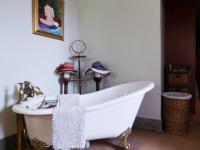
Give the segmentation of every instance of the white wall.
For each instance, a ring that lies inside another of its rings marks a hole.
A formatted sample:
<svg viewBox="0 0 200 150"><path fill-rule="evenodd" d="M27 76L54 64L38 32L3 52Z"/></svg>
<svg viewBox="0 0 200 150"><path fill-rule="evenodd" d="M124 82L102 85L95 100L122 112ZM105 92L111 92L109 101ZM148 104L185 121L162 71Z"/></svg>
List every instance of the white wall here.
<svg viewBox="0 0 200 150"><path fill-rule="evenodd" d="M50 95L54 95L59 93L58 76L54 74L54 70L59 64L64 62L68 56L68 47L69 43L73 40L78 39L79 35L79 17L78 0L65 0L65 41L61 41L53 39L32 34L32 0L5 0L1 1L0 10L0 65L1 70L0 81L0 139L4 137L12 134L16 132L15 114L11 112L10 106L15 102L15 86L19 81L30 80L34 85L38 85L43 90L45 94Z"/></svg>
<svg viewBox="0 0 200 150"><path fill-rule="evenodd" d="M87 42L90 52L89 56L94 60L98 59L109 66L112 74L108 81L110 86L120 83L135 80L153 80L156 84L156 88L145 98L139 113L139 116L147 118L160 119L160 102L161 80L161 55L160 0L153 0L149 1L143 0L80 0L80 31L81 39ZM57 81L58 76L53 73L58 64L63 63L69 55L68 50L69 43L73 40L78 39L79 35L79 5L78 0L65 0L65 41L61 41L32 34L32 11L31 4L32 0L22 0L18 1L8 0L1 1L0 10L0 68L2 69L0 77L0 139L4 137L12 134L16 132L15 116L10 107L15 101L16 83L20 81L28 80L37 85L48 95L54 95L59 93L59 85Z"/></svg>
<svg viewBox="0 0 200 150"><path fill-rule="evenodd" d="M108 65L110 70L112 71L112 75L108 81L110 86L112 85L135 80L153 80L156 84L156 88L147 95L143 101L142 106L138 115L142 117L154 119L160 119L161 113L160 114L161 104L161 31L160 0L88 0L80 0L80 37L89 44L90 56L94 60L99 60Z"/></svg>

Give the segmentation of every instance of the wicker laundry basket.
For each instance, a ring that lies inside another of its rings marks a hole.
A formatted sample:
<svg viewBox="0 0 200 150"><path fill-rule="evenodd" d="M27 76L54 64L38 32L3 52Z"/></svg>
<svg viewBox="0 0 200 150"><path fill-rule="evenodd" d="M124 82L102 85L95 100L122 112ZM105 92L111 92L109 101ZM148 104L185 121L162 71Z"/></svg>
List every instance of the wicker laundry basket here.
<svg viewBox="0 0 200 150"><path fill-rule="evenodd" d="M189 126L190 110L190 99L192 98L191 94L176 92L167 92L163 93L162 111L163 125L163 129L168 133L178 135L183 135L187 133L188 131Z"/></svg>

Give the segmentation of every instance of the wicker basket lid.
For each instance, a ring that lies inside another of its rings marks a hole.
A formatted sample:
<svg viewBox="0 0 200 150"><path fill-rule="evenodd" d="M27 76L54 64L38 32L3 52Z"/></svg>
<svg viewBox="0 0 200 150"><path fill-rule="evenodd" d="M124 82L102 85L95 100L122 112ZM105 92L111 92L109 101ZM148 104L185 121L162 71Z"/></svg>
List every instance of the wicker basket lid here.
<svg viewBox="0 0 200 150"><path fill-rule="evenodd" d="M161 95L167 98L174 99L186 100L190 100L192 97L192 95L187 93L177 92L166 92Z"/></svg>

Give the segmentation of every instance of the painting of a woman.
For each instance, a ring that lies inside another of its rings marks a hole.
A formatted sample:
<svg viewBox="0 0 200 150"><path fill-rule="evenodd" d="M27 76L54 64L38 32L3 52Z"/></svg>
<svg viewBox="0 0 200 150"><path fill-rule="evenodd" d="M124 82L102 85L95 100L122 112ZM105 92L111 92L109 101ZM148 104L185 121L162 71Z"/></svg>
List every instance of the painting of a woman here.
<svg viewBox="0 0 200 150"><path fill-rule="evenodd" d="M46 0L45 4L46 4L44 7L44 13L46 18L45 19L41 18L40 19L41 23L42 23L50 27L53 26L57 27L60 25L58 23L54 21L54 19L55 15L54 10L51 6L50 0Z"/></svg>
<svg viewBox="0 0 200 150"><path fill-rule="evenodd" d="M63 37L63 29L64 31L63 22L64 21L63 18L64 13L63 10L63 0L32 0L34 1L38 1L38 3L34 3L39 6L35 8L39 8L35 10L39 12L34 14L38 15L34 18L38 18L36 20L36 27L34 28L37 28L36 34L38 34L48 36L59 39Z"/></svg>

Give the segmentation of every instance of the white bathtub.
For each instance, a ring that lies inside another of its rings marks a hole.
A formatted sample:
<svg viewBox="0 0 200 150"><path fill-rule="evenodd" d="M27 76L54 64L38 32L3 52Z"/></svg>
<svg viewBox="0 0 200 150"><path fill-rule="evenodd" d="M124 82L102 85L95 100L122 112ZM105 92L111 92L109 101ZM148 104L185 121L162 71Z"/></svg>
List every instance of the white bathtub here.
<svg viewBox="0 0 200 150"><path fill-rule="evenodd" d="M108 138L113 138L117 137L128 128L131 128L133 124L145 93L149 91L154 87L154 83L150 81L136 81L138 82L133 82L119 85L96 92L82 95L76 94L60 95L59 98L64 98L69 105L80 105L85 107L86 113L86 140L92 140ZM17 105L14 105L12 109L15 113L24 114L25 121L29 138L31 139L36 138L39 140L44 142L49 145L52 145L52 109L36 109L41 102L45 98L42 96L39 97L31 98L27 101ZM48 97L45 99L53 99L57 98L56 96L54 97Z"/></svg>

